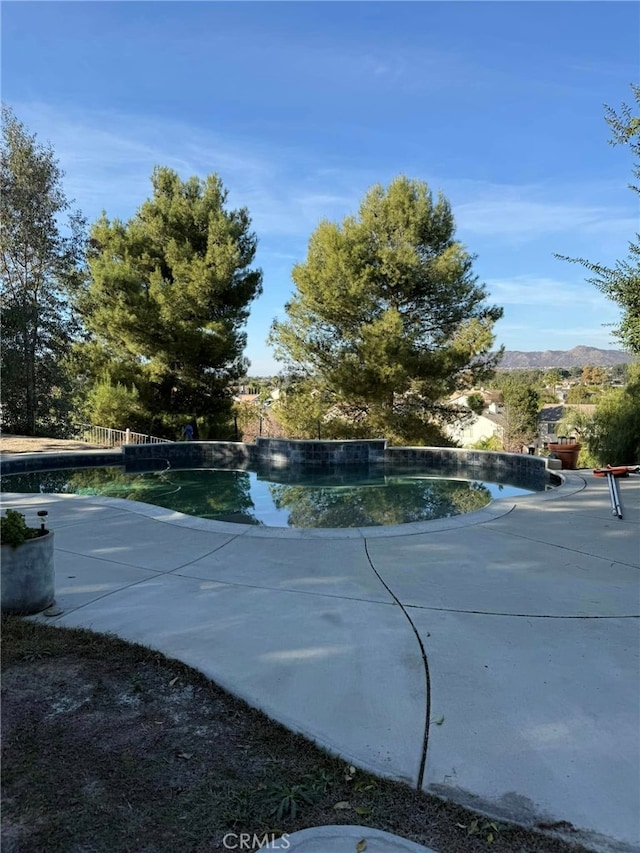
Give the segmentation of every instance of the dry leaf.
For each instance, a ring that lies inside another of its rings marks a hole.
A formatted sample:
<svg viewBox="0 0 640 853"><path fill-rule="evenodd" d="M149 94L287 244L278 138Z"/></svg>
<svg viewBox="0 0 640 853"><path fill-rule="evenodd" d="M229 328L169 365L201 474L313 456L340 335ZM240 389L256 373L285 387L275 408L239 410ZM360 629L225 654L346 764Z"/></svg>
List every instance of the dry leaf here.
<svg viewBox="0 0 640 853"><path fill-rule="evenodd" d="M358 841L356 845L356 852L359 853L363 853L367 848L367 843L365 839L363 838Z"/></svg>
<svg viewBox="0 0 640 853"><path fill-rule="evenodd" d="M355 808L355 812L359 815L367 815L371 814L371 809L361 806L356 806Z"/></svg>
<svg viewBox="0 0 640 853"><path fill-rule="evenodd" d="M174 686L177 682L179 679L178 675L169 682L169 686Z"/></svg>
<svg viewBox="0 0 640 853"><path fill-rule="evenodd" d="M178 753L177 757L182 759L187 760L191 759L193 757L193 753L180 752L182 753Z"/></svg>
<svg viewBox="0 0 640 853"><path fill-rule="evenodd" d="M339 810L346 810L351 809L351 804L347 801L340 801L334 805L334 809Z"/></svg>

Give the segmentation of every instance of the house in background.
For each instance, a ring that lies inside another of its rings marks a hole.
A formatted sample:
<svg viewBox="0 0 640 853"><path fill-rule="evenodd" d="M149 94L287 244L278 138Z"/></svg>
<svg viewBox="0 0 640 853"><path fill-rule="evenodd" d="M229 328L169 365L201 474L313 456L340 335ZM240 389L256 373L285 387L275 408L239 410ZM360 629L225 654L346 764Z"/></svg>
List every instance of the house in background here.
<svg viewBox="0 0 640 853"><path fill-rule="evenodd" d="M479 441L488 439L495 436L502 441L504 433L504 417L499 414L493 414L488 412L481 415L473 415L473 419L467 423L450 425L446 430L450 438L460 443L462 446L467 447L475 444Z"/></svg>
<svg viewBox="0 0 640 853"><path fill-rule="evenodd" d="M539 427L538 434L539 444L543 446L548 443L557 441L558 435L558 426L563 421L570 422L572 413L579 413L583 415L592 416L596 410L596 406L591 404L575 404L571 405L547 405L543 406L538 415L538 423Z"/></svg>
<svg viewBox="0 0 640 853"><path fill-rule="evenodd" d="M501 413L487 411L480 415L472 413L471 417L445 426L445 432L450 438L464 447L468 447L482 440L486 440L494 436L502 441L504 433L504 418Z"/></svg>
<svg viewBox="0 0 640 853"><path fill-rule="evenodd" d="M447 402L458 406L467 417L445 428L449 437L464 447L470 447L480 441L495 437L502 441L504 437L505 420L504 411L499 392L467 391L454 394ZM557 441L559 424L564 421L570 425L574 413L590 416L594 414L597 406L589 404L576 404L568 405L560 403L544 405L538 414L538 436L530 443L539 448L545 447L548 443ZM469 418L468 398L473 394L482 396L486 406L481 414L472 414Z"/></svg>
<svg viewBox="0 0 640 853"><path fill-rule="evenodd" d="M448 403L460 407L462 416L459 422L450 424L445 427L445 433L454 441L464 447L469 447L480 441L486 440L495 436L502 442L504 434L504 418L502 414L501 395L497 391L471 390L457 393L449 398ZM472 413L468 407L468 400L471 395L479 395L484 399L485 408L481 414Z"/></svg>

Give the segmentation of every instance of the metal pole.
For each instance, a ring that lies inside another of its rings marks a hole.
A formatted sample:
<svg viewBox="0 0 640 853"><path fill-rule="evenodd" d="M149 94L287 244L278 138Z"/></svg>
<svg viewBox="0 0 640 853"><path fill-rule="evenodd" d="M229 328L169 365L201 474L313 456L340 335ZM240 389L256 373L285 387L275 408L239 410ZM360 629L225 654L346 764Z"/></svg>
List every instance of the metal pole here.
<svg viewBox="0 0 640 853"><path fill-rule="evenodd" d="M611 473L607 473L607 476L613 515L615 515L621 520L623 517L616 481L614 475Z"/></svg>

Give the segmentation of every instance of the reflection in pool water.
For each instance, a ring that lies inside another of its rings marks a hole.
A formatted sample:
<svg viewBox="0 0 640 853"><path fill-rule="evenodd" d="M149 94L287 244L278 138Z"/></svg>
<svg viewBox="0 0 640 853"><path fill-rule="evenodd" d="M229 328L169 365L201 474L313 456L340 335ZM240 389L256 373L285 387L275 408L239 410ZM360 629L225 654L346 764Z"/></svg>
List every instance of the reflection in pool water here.
<svg viewBox="0 0 640 853"><path fill-rule="evenodd" d="M1 491L63 493L108 496L140 501L199 517L246 524L302 528L343 528L401 524L447 517L480 509L493 498L529 494L537 488L468 480L456 480L417 474L375 474L359 469L343 469L339 475L328 475L314 471L305 473L297 472L295 483L279 482L249 471L207 469L128 473L117 467L49 471L7 476L0 479Z"/></svg>

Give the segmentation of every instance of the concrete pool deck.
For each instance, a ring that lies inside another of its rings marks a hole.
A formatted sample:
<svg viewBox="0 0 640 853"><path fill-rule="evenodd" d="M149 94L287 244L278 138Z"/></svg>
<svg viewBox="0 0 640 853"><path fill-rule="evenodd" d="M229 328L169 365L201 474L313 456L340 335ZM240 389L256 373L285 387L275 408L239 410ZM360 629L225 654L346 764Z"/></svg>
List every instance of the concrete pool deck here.
<svg viewBox="0 0 640 853"><path fill-rule="evenodd" d="M56 543L56 600L63 613L48 622L113 632L126 639L147 644L198 669L224 687L352 763L501 818L557 831L596 850L631 851L640 848L640 630L640 475L618 481L624 520L612 516L606 482L587 472L566 472L566 484L555 492L498 501L472 515L393 528L368 528L346 531L301 531L222 524L116 499L68 496L3 494L3 507L21 508L32 523L37 509L47 508Z"/></svg>

